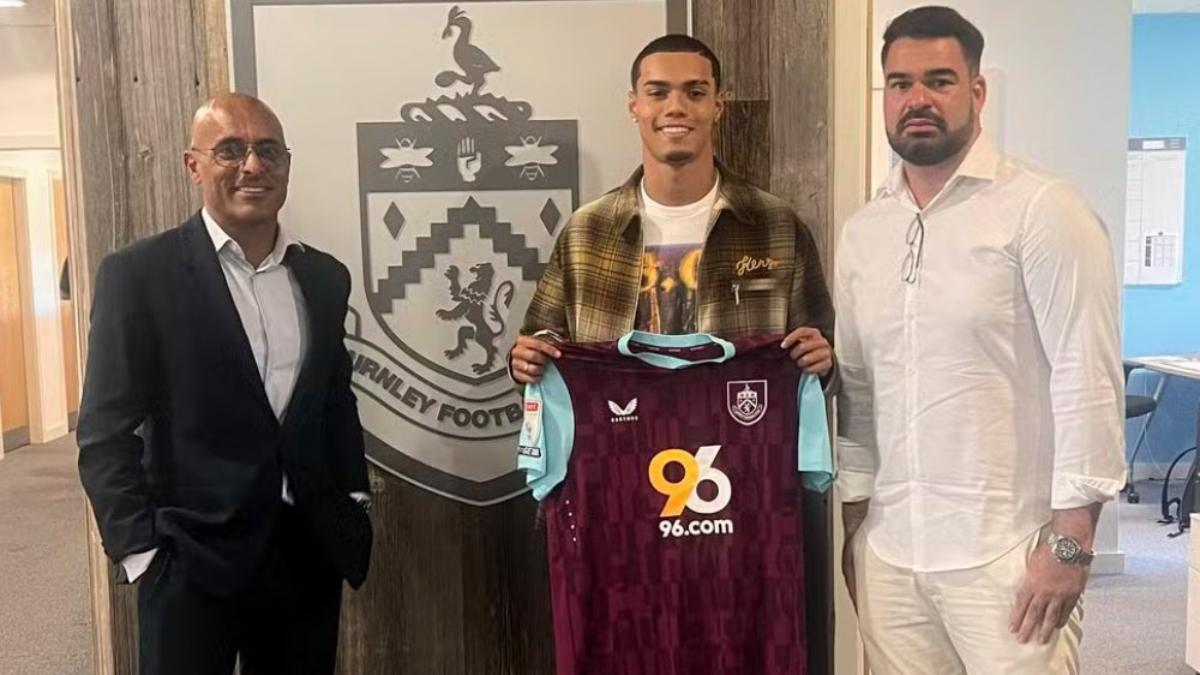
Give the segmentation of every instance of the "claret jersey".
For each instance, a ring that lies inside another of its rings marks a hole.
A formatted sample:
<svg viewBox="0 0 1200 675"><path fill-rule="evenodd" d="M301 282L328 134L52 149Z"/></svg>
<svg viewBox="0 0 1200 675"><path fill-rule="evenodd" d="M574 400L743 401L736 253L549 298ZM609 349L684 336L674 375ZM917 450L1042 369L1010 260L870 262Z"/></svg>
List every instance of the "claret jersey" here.
<svg viewBox="0 0 1200 675"><path fill-rule="evenodd" d="M634 332L615 343L560 345L563 356L548 367L541 381L526 388L518 461L536 498L545 502L558 675L768 675L806 672L801 489L826 490L831 481L831 457L824 396L817 378L803 375L776 338L752 338L730 342L708 335L662 335Z"/></svg>

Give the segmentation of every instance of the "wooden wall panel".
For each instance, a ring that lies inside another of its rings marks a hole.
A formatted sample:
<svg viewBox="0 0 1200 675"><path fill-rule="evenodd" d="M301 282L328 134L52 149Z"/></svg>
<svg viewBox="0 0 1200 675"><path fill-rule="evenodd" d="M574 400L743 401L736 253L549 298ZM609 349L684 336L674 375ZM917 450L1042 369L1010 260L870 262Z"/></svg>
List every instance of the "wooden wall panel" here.
<svg viewBox="0 0 1200 675"><path fill-rule="evenodd" d="M717 128L716 149L717 155L729 169L759 188L768 190L771 182L771 159L773 152L771 141L771 119L770 102L766 100L731 100L726 103L725 112ZM753 148L753 152L738 149Z"/></svg>
<svg viewBox="0 0 1200 675"><path fill-rule="evenodd" d="M200 205L181 167L191 115L199 104L225 87L223 3L216 0L182 0L176 3L153 0L55 0L68 204L77 325L85 335L92 278L103 256L137 239L170 228ZM110 584L113 569L103 554L89 510L89 558L92 587L95 672L105 674L136 673L135 592L131 586ZM85 343L79 358L87 358Z"/></svg>
<svg viewBox="0 0 1200 675"><path fill-rule="evenodd" d="M81 262L76 275L80 315L87 314L86 289L102 256L137 238L171 227L199 204L179 163L192 110L205 98L228 87L224 0L58 0L67 121L68 201L72 202L72 245ZM543 531L535 528L535 504L527 497L489 508L465 506L434 495L372 468L371 479L375 497L376 546L370 579L360 592L346 594L338 662L341 673L535 675L553 673L552 640ZM827 240L828 133L828 60L822 53L829 0L695 0L696 33L719 53L733 98L717 135L721 155L735 170L796 205L821 242ZM98 672L131 673L135 645L129 587L109 587L93 531L92 556L96 604ZM818 543L829 513L820 501L807 507L811 538ZM830 576L823 555L809 555L813 579ZM815 656L816 672L828 672L828 654ZM819 622L814 644L833 631ZM789 42L800 37L812 41L808 47ZM808 21L802 28L779 22ZM803 82L803 90L781 92Z"/></svg>
<svg viewBox="0 0 1200 675"><path fill-rule="evenodd" d="M768 34L774 11L780 0L693 0L694 34L712 49L721 63L723 87L736 100L768 100L770 88L769 43Z"/></svg>
<svg viewBox="0 0 1200 675"><path fill-rule="evenodd" d="M791 203L814 236L830 279L834 225L829 217L832 188L831 119L833 80L829 51L833 0L768 0L748 2L733 0L694 0L695 35L711 46L720 58L730 100L718 130L717 154L730 168L760 187ZM805 495L803 507L806 564L809 660L810 673L833 673L833 589L832 512L829 496Z"/></svg>
<svg viewBox="0 0 1200 675"><path fill-rule="evenodd" d="M771 98L771 142L773 147L770 191L790 201L803 221L808 224L827 263L831 260L833 224L830 220L831 179L832 175L831 130L833 79L830 51L832 0L774 2L769 31L770 62L775 65L769 72Z"/></svg>
<svg viewBox="0 0 1200 675"><path fill-rule="evenodd" d="M534 528L536 506L528 496L488 508L466 506L432 494L371 467L376 537L370 577L363 589L347 596L343 610L339 656L339 673L387 673L421 675L428 673L492 673L503 675L553 673L552 640L544 534Z"/></svg>

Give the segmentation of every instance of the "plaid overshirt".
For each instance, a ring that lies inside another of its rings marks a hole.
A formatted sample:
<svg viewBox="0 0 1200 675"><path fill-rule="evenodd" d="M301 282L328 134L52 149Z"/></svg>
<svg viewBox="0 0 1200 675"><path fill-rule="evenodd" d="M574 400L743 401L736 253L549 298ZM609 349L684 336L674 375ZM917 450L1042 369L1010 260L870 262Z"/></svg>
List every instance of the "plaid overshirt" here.
<svg viewBox="0 0 1200 675"><path fill-rule="evenodd" d="M721 181L714 210L718 212L701 254L696 300L697 330L726 338L789 332L800 326L817 327L832 344L834 321L833 307L813 237L791 207L782 200L752 186L718 165ZM643 249L639 196L643 170L639 167L625 184L575 211L558 237L548 265L525 316L522 335L548 330L572 342L613 341L633 329L642 274Z"/></svg>

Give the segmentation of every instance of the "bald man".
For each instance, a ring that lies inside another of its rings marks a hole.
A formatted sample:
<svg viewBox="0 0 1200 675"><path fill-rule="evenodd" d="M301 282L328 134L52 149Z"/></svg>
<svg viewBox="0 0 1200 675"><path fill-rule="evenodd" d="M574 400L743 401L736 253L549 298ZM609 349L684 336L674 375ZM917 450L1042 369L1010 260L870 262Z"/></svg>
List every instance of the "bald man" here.
<svg viewBox="0 0 1200 675"><path fill-rule="evenodd" d="M365 578L371 543L368 486L362 433L350 384L351 363L343 343L350 279L346 268L330 256L292 238L276 217L286 198L291 158L279 120L261 100L231 93L208 102L196 113L183 165L203 196L203 209L177 227L106 257L97 273L84 391L78 427L80 477L93 507L106 553L117 565L119 580L137 584L141 674L229 674L240 657L243 673L332 673L334 667L342 579L357 587Z"/></svg>

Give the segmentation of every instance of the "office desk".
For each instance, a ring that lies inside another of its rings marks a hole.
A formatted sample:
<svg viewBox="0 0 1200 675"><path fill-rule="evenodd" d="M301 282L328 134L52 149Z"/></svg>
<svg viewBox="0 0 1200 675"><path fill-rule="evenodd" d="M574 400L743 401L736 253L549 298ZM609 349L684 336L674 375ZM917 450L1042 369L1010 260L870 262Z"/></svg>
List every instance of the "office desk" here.
<svg viewBox="0 0 1200 675"><path fill-rule="evenodd" d="M1151 356L1126 359L1127 363L1168 376L1185 378L1200 381L1200 354L1176 356ZM1186 479L1178 521L1179 534L1190 528L1190 514L1196 511L1196 485L1198 473L1200 469L1200 452L1196 452L1193 457ZM1156 403L1155 410L1148 415L1143 427L1143 435L1157 411L1159 400L1168 378L1164 377L1157 383L1153 396ZM1196 445L1200 448L1200 414L1198 414L1196 437Z"/></svg>
<svg viewBox="0 0 1200 675"><path fill-rule="evenodd" d="M1126 361L1139 367L1165 374L1200 380L1200 353L1182 356L1150 356L1127 359Z"/></svg>

